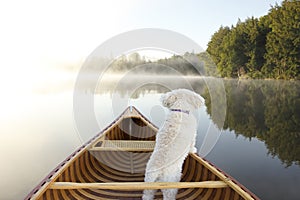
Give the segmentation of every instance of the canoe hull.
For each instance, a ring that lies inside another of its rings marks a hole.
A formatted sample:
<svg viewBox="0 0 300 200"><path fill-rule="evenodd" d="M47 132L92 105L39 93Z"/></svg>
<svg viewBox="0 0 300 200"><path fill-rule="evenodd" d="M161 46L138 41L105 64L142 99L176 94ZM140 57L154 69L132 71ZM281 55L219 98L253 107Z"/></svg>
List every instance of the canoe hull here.
<svg viewBox="0 0 300 200"><path fill-rule="evenodd" d="M158 129L136 109L132 109L128 108L109 126L89 141L64 161L39 184L25 199L50 199L122 199L126 200L133 199L141 199L143 188L149 187L143 182L146 165L151 155L155 142L155 136ZM207 161L195 154L189 154L184 163L182 173L181 183L176 185L178 189L177 199L217 199L259 199L232 178ZM156 191L155 199L162 199L162 194L160 190ZM195 186L187 186L186 184L192 185L196 182L201 182ZM208 183L215 184L214 188L210 188ZM171 187L169 183L163 184L167 187ZM153 186L159 189L159 185ZM126 187L121 188L119 184ZM109 187L102 183L107 183Z"/></svg>

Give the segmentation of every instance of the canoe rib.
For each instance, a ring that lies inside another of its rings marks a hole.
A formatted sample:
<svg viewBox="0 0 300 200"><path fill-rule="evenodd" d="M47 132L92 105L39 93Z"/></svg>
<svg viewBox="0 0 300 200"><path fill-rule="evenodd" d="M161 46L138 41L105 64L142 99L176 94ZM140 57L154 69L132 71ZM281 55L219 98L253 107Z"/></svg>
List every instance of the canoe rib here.
<svg viewBox="0 0 300 200"><path fill-rule="evenodd" d="M113 183L85 183L63 182L54 182L50 187L50 189L62 189L66 190L73 189L107 189L128 190L134 190L155 189L160 189L181 188L224 188L229 186L224 182L222 181L203 181L201 182L125 182L119 183L121 182Z"/></svg>

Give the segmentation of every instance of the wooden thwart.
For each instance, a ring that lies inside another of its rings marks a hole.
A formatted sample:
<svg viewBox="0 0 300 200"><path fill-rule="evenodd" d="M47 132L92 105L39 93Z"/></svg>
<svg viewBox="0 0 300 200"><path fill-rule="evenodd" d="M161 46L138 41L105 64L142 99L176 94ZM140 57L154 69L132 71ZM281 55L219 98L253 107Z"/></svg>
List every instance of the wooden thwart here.
<svg viewBox="0 0 300 200"><path fill-rule="evenodd" d="M50 189L64 189L62 190L71 189L104 189L125 190L134 190L155 189L160 189L181 188L221 188L228 187L228 186L225 182L221 181L205 181L201 182L126 182L104 183L86 183L64 182L55 182L51 184Z"/></svg>
<svg viewBox="0 0 300 200"><path fill-rule="evenodd" d="M144 141L126 140L103 140L101 146L97 147L93 147L90 149L88 150L95 151L121 151L151 151L154 149L155 141Z"/></svg>

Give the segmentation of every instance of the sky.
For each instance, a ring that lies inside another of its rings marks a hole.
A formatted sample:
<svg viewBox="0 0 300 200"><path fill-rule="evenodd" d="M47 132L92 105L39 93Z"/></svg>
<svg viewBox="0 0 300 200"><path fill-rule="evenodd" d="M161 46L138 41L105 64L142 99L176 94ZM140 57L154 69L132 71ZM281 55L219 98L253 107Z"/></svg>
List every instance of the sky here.
<svg viewBox="0 0 300 200"><path fill-rule="evenodd" d="M9 93L17 89L25 93L37 85L42 85L45 80L56 81L64 74L59 70L69 66L79 68L87 56L100 44L114 36L127 31L143 28L156 28L172 30L188 37L205 49L213 33L217 31L221 25L230 26L236 23L239 17L242 21L250 16L259 17L266 14L272 5L277 1L280 5L281 0L246 0L242 1L232 0L223 1L219 0L163 0L105 0L64 1L60 0L44 1L33 0L21 1L22 0L0 1L0 22L1 26L0 37L0 70L0 90Z"/></svg>

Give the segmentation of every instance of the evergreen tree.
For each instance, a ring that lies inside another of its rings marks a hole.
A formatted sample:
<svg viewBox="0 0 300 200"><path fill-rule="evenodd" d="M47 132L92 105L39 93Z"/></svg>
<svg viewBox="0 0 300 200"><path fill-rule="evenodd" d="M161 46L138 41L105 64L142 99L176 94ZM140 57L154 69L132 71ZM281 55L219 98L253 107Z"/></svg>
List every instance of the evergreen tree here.
<svg viewBox="0 0 300 200"><path fill-rule="evenodd" d="M245 72L247 62L250 58L250 56L248 55L251 48L248 46L250 46L250 42L249 37L247 33L247 23L242 23L239 19L238 22L236 26L233 30L230 38L231 46L230 51L231 49L230 57L228 57L232 66L232 74L234 77L239 76L241 75L241 71Z"/></svg>
<svg viewBox="0 0 300 200"><path fill-rule="evenodd" d="M270 27L272 30L267 37L267 42L266 46L267 52L265 56L266 60L265 71L269 72L271 71L274 78L284 78L282 79L299 78L300 58L300 1L294 0L290 1L286 0L282 2L282 6L277 5L272 8L269 14L270 18Z"/></svg>
<svg viewBox="0 0 300 200"><path fill-rule="evenodd" d="M229 27L225 27L221 26L218 31L214 33L209 43L208 44L207 52L209 53L215 63L219 63L221 59L220 54L222 52L221 45L223 41L224 37L230 33L230 29Z"/></svg>
<svg viewBox="0 0 300 200"><path fill-rule="evenodd" d="M246 43L247 45L245 54L250 58L246 64L246 71L248 75L255 78L258 77L258 78L262 76L260 72L265 62L264 56L266 52L266 47L265 49L267 35L270 31L270 30L266 21L265 17L262 17L259 19L253 17L251 18L246 20L245 25L245 30L247 34L247 41Z"/></svg>

